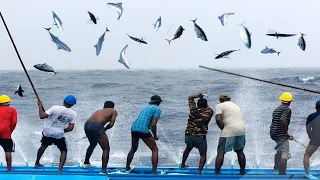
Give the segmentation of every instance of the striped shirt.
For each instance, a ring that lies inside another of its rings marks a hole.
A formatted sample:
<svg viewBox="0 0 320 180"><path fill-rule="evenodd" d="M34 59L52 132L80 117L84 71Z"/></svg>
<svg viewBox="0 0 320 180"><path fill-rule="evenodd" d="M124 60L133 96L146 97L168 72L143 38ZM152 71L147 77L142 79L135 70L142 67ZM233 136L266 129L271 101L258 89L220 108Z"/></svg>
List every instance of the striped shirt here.
<svg viewBox="0 0 320 180"><path fill-rule="evenodd" d="M273 140L277 141L285 138L285 132L282 127L281 124L281 118L285 118L286 119L287 129L288 131L288 127L290 123L291 114L291 110L287 105L283 105L283 104L281 105L273 111L272 118L272 123L270 127L270 135Z"/></svg>

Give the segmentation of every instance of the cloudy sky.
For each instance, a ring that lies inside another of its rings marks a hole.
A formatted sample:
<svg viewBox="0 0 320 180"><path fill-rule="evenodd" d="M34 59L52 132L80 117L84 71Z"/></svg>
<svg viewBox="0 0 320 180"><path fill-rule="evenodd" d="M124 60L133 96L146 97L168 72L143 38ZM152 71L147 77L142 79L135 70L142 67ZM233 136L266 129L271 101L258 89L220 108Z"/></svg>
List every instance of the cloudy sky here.
<svg viewBox="0 0 320 180"><path fill-rule="evenodd" d="M199 64L212 67L228 68L239 67L243 68L260 67L318 67L320 63L317 50L320 46L320 28L319 24L320 14L320 0L309 0L305 2L297 0L270 0L266 1L260 0L201 0L197 1L185 0L122 0L124 10L122 18L118 20L116 10L108 7L106 3L119 1L93 0L57 0L53 1L33 0L11 0L1 3L0 9L6 21L27 69L32 71L34 64L46 62L56 70L69 69L125 69L125 67L117 61L123 47L128 44L126 55L132 69L181 68L198 68ZM22 70L21 66L5 29L1 22L0 27L0 70ZM71 47L72 53L56 49L56 45L50 40L49 33L42 28L53 24L52 11L56 13L62 21L64 26L64 31L60 32L54 27L51 32ZM240 39L237 25L245 21L246 26L252 34L252 48L248 49L243 45ZM193 23L189 20L198 18L197 23L205 31L208 38L208 42L203 41L196 37ZM271 29L283 33L297 33L298 35L290 38L278 39L266 36L265 33ZM107 25L110 30L106 35L102 50L99 56L96 56L94 47ZM215 54L231 49L242 49L230 55L231 59L214 60ZM172 41L170 47L165 39L171 39L180 24L186 29L180 39ZM307 45L306 52L302 51L297 44L300 32L307 34L305 38ZM228 18L227 25L223 27L217 17L225 12L232 12L236 14ZM259 53L266 46L282 52L279 57L275 54L269 55ZM100 18L97 25L88 23L89 16L87 10L93 13ZM148 44L140 44L132 40L126 35L127 33L136 37L144 37ZM153 31L153 24L160 15L162 19L162 25L158 32Z"/></svg>

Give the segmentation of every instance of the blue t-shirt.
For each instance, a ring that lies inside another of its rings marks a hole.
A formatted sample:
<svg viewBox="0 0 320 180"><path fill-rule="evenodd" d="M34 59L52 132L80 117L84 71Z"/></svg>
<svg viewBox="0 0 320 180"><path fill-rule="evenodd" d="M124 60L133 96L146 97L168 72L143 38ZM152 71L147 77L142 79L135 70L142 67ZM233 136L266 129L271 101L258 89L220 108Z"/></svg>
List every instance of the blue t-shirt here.
<svg viewBox="0 0 320 180"><path fill-rule="evenodd" d="M148 105L144 107L143 107L140 112L137 118L132 125L131 130L131 131L135 131L145 133L149 133L149 127L151 123L153 116L160 118L161 112L162 112L161 108L155 105Z"/></svg>

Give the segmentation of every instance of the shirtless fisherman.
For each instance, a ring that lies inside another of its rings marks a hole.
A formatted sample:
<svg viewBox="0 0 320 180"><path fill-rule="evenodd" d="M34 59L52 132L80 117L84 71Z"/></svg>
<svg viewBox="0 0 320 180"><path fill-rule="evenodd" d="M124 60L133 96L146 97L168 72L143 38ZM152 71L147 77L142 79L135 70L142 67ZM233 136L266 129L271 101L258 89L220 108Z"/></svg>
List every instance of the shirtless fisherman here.
<svg viewBox="0 0 320 180"><path fill-rule="evenodd" d="M99 110L98 110L92 114L85 124L84 127L85 132L90 144L87 150L85 159L84 163L82 167L87 169L90 165L89 161L92 154L98 142L103 151L102 156L102 168L100 174L105 174L109 158L109 152L110 150L108 138L105 131L113 127L114 124L117 116L117 112L114 108L114 103L111 101L105 101L103 109ZM105 124L108 123L106 127Z"/></svg>

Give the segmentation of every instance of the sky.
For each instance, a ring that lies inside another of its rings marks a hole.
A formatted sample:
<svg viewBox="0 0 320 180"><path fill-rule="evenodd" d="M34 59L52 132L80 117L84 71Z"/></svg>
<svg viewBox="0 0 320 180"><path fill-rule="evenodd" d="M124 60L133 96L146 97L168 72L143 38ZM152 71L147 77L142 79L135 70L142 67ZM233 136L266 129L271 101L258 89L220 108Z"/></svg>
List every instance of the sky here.
<svg viewBox="0 0 320 180"><path fill-rule="evenodd" d="M108 70L127 69L118 62L121 50L127 44L126 57L132 69L197 69L199 65L222 68L276 68L299 67L319 67L320 63L317 50L320 46L320 27L319 23L320 15L320 0L309 0L305 2L298 0L211 0L200 0L196 1L186 0L124 0L120 1L92 0L56 0L52 1L34 0L23 1L19 0L2 1L0 9L3 15L27 70L34 70L33 65L40 63L46 63L56 70ZM5 28L1 21L0 26L0 70L23 70L15 52ZM57 36L71 48L72 52L57 50L56 46L51 40L48 32L42 28L53 24L52 11L56 13L63 22L64 31L60 32L54 26L51 33ZM240 39L238 26L242 21L252 34L252 49L247 49ZM198 18L197 23L206 33L208 41L203 41L197 38L192 20ZM265 35L270 30L275 30L281 33L297 33L294 37L278 39ZM102 49L99 56L96 56L94 46L107 27L111 31L106 33ZM118 15L116 10L107 6L108 2L118 3L122 1L124 10L121 19L117 20ZM170 46L165 39L172 39L176 30L181 25L185 30L180 39L172 41ZM230 55L230 59L213 59L218 54L231 49L241 49ZM301 32L308 35L304 36L307 44L306 51L302 51L297 44ZM226 26L222 26L218 18L221 14L231 12L236 14L228 17ZM261 54L261 50L267 46L273 48L277 51L281 51L280 56L273 54ZM99 17L98 24L88 23L89 17L87 10ZM148 44L140 44L130 39L126 34L139 38L144 37ZM162 25L158 31L154 32L153 25L160 16L162 17Z"/></svg>

